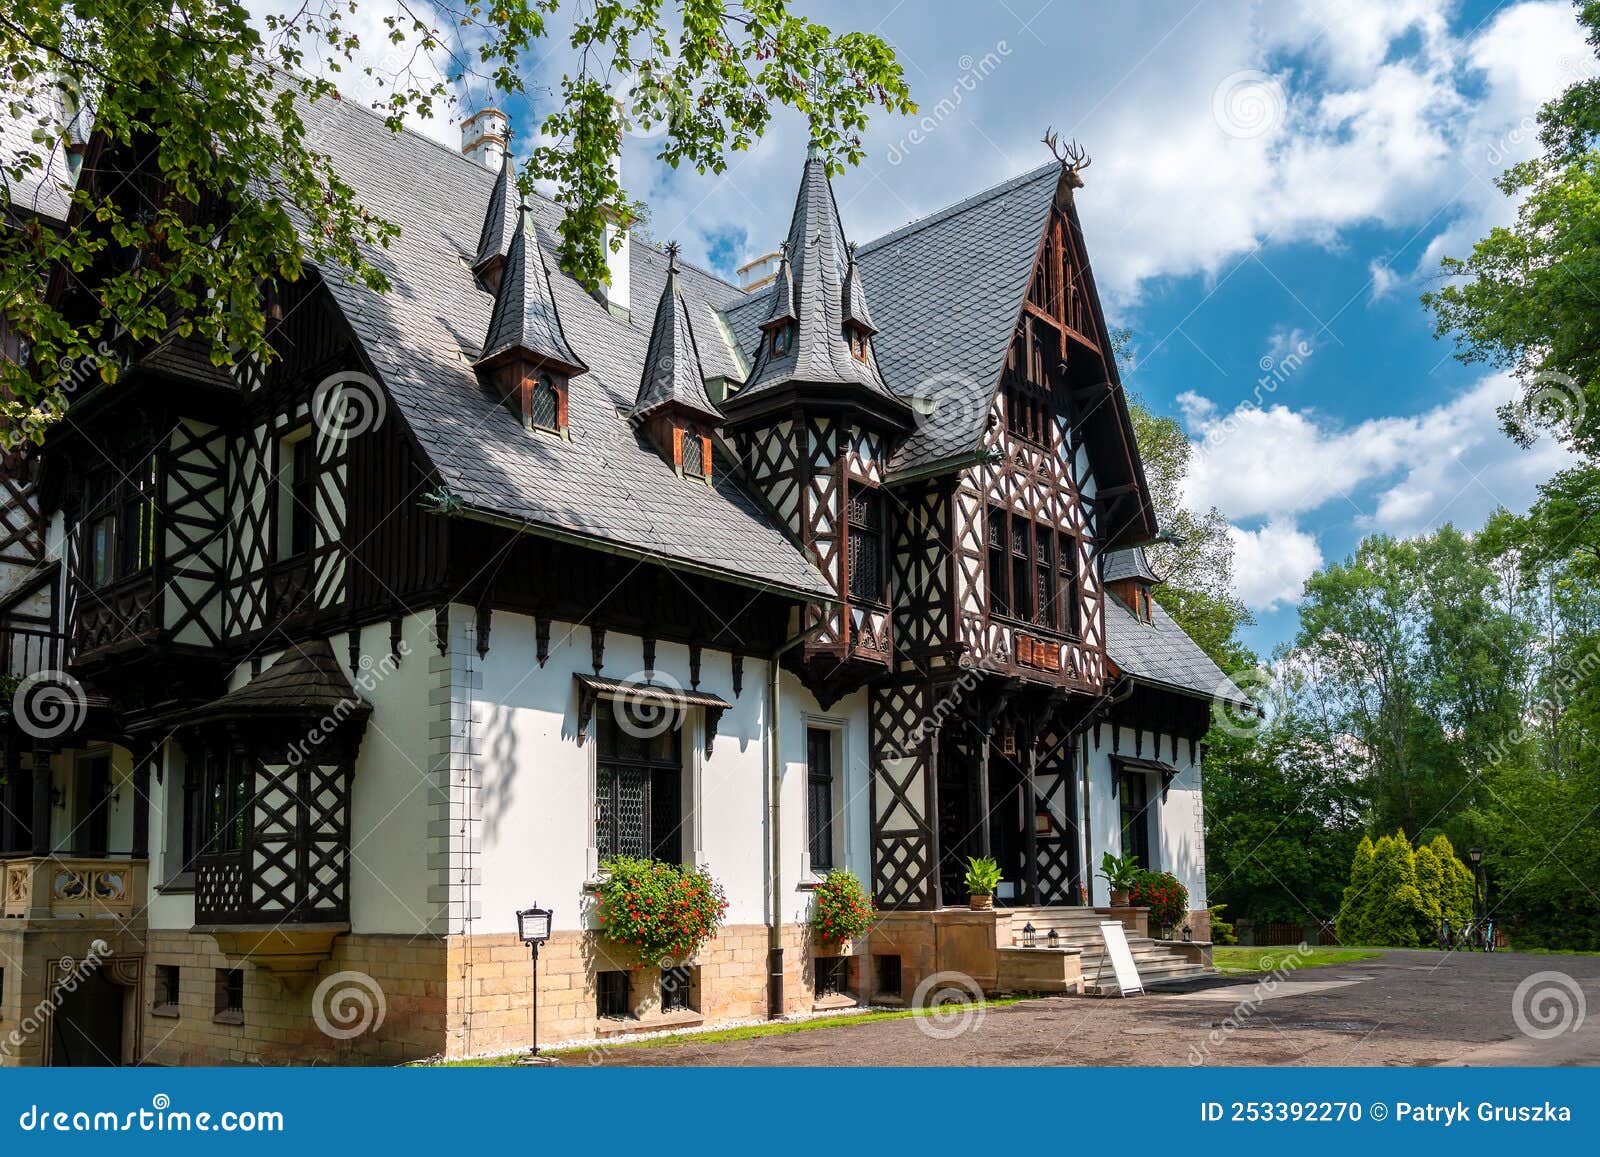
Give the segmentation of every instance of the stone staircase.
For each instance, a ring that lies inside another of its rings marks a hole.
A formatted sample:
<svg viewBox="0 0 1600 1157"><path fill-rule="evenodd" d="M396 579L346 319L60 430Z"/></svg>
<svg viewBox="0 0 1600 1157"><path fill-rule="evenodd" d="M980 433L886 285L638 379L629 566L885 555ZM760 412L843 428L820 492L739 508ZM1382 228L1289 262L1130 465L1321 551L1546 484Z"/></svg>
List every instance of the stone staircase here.
<svg viewBox="0 0 1600 1157"><path fill-rule="evenodd" d="M1011 908L1011 946L1022 946L1024 925L1031 923L1035 928L1036 945L1045 946L1050 929L1058 933L1060 947L1079 950L1083 993L1087 995L1121 995L1112 964L1105 952L1099 924L1112 918L1092 908L1077 907ZM1127 940L1142 982L1148 988L1209 976L1212 971L1149 937L1130 934Z"/></svg>

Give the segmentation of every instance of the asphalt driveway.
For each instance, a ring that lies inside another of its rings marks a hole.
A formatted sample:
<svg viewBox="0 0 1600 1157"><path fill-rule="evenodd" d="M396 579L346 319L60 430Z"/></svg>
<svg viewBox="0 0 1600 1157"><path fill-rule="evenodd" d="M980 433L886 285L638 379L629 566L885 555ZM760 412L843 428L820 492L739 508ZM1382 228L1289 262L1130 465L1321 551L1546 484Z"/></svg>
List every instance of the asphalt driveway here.
<svg viewBox="0 0 1600 1157"><path fill-rule="evenodd" d="M565 1064L670 1066L1077 1065L1600 1065L1600 957L1388 951L1375 959L1296 972L1265 983L1249 977L1211 980L1195 987L1125 999L1045 998L933 1020L918 1017L721 1043L686 1042L658 1048L614 1048L562 1058Z"/></svg>

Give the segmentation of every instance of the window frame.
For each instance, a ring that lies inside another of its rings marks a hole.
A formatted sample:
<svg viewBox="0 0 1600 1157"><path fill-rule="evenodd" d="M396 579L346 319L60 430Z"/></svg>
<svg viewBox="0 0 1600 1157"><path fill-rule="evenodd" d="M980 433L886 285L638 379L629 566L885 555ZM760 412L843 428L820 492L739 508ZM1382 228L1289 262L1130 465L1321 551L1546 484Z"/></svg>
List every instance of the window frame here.
<svg viewBox="0 0 1600 1157"><path fill-rule="evenodd" d="M845 589L851 602L885 606L888 601L888 580L885 554L886 532L886 506L882 492L877 487L852 481L846 488L845 501ZM858 536L871 541L876 573L876 589L871 594L857 590L856 541ZM858 494L864 498L867 510L872 511L872 524L857 515L856 501Z"/></svg>
<svg viewBox="0 0 1600 1157"><path fill-rule="evenodd" d="M534 429L560 434L564 428L562 420L563 407L562 403L564 386L561 380L547 371L538 371L530 390L529 398L528 419ZM538 417L540 399L544 394L549 397L553 416L549 423L541 422Z"/></svg>
<svg viewBox="0 0 1600 1157"><path fill-rule="evenodd" d="M1071 532L1015 512L1000 504L990 504L986 511L984 533L986 577L991 615L1075 639L1081 637L1081 585L1078 578L1077 555L1079 537ZM1017 586L1025 587L1026 603L1017 600ZM1048 589L1041 593L1041 580ZM1045 561L1046 552L1054 557Z"/></svg>
<svg viewBox="0 0 1600 1157"><path fill-rule="evenodd" d="M316 530L315 502L319 466L311 424L307 423L278 437L275 444L277 493L274 512L273 557L280 564L306 558L314 550Z"/></svg>
<svg viewBox="0 0 1600 1157"><path fill-rule="evenodd" d="M641 757L606 750L622 729L615 716L615 701L608 701L595 713L595 756L591 822L591 844L596 850L597 866L618 855L660 859L675 846L676 854L665 857L665 862L686 863L694 854L684 796L693 771L693 760L685 755L685 744L693 739L687 714L681 715L664 747L675 755L654 755L651 749L657 736L645 741L645 755ZM625 849L616 817L622 805L623 773L632 771L641 774L642 839L639 850ZM656 832L658 795L675 776L676 827L669 835ZM602 842L602 818L607 808L602 793L610 794L610 840Z"/></svg>
<svg viewBox="0 0 1600 1157"><path fill-rule="evenodd" d="M92 590L101 590L122 581L147 573L154 568L157 540L159 462L154 452L140 456L131 475L111 468L92 474L86 486L86 507L79 520L81 575Z"/></svg>
<svg viewBox="0 0 1600 1157"><path fill-rule="evenodd" d="M817 879L828 872L846 866L845 817L842 802L842 773L844 734L842 725L835 721L817 719L807 716L804 721L806 732L806 875ZM827 801L826 832L818 831L817 808L819 788L825 792ZM812 759L819 746L826 754L827 766L820 774ZM819 845L825 853L819 862ZM825 846L819 843L819 837L825 837Z"/></svg>

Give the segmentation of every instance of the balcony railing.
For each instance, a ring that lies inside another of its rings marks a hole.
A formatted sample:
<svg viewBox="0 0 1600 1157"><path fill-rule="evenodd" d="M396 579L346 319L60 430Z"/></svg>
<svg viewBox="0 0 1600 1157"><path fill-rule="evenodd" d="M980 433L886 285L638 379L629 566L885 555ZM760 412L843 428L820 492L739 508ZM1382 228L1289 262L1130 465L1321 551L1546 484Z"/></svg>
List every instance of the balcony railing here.
<svg viewBox="0 0 1600 1157"><path fill-rule="evenodd" d="M7 919L26 919L119 917L127 919L144 910L148 863L144 860L64 857L33 857L0 860L0 910Z"/></svg>
<svg viewBox="0 0 1600 1157"><path fill-rule="evenodd" d="M0 675L22 678L42 671L59 670L62 662L62 635L43 627L16 625L0 621Z"/></svg>

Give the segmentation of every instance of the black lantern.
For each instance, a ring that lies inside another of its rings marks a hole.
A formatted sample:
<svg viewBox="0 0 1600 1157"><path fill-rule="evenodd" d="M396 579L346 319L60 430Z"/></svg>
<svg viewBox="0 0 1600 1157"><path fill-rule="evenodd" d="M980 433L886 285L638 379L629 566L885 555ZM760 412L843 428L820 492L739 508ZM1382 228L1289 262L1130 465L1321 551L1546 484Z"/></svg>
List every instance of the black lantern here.
<svg viewBox="0 0 1600 1157"><path fill-rule="evenodd" d="M553 911L535 906L517 912L518 935L522 942L530 946L532 966L532 980L530 1004L531 1028L531 1041L526 1063L544 1063L546 1058L540 1057L537 1040L537 1013L538 983L537 964L540 945L549 939L553 923Z"/></svg>
<svg viewBox="0 0 1600 1157"><path fill-rule="evenodd" d="M1483 848L1475 846L1468 850L1468 857L1474 866L1480 865L1483 855Z"/></svg>
<svg viewBox="0 0 1600 1157"><path fill-rule="evenodd" d="M1047 946L1052 949L1060 948L1060 938L1057 929L1051 928L1047 935Z"/></svg>
<svg viewBox="0 0 1600 1157"><path fill-rule="evenodd" d="M1026 948L1032 948L1036 946L1036 930L1031 923L1026 923L1022 931L1022 946Z"/></svg>
<svg viewBox="0 0 1600 1157"><path fill-rule="evenodd" d="M1182 929L1184 942L1192 942L1192 927L1187 921Z"/></svg>

